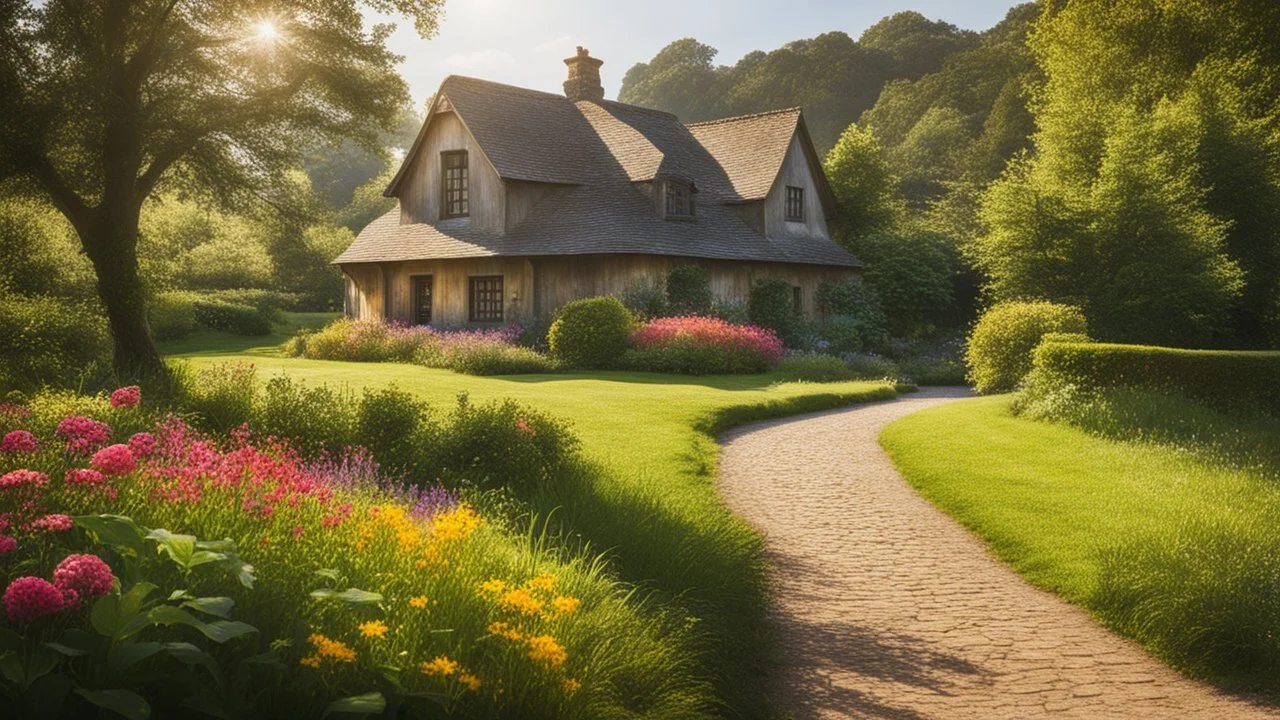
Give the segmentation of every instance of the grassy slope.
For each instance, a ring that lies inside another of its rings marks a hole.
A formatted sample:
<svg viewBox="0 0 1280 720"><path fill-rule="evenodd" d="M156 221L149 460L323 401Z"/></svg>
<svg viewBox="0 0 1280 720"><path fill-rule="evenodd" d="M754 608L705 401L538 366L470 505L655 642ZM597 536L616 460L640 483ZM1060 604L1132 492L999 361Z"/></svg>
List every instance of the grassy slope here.
<svg viewBox="0 0 1280 720"><path fill-rule="evenodd" d="M985 539L999 557L1033 582L1083 604L1096 586L1100 552L1142 532L1172 526L1182 516L1234 504L1244 507L1275 489L1254 475L1213 466L1191 456L1156 447L1105 440L1064 425L1020 419L1010 414L1007 395L964 401L914 414L889 425L880 441L909 482L927 498Z"/></svg>
<svg viewBox="0 0 1280 720"><path fill-rule="evenodd" d="M270 346L209 333L200 341L162 348L168 352L180 351L194 366L230 360L251 360L264 377L283 372L307 382L359 388L395 384L445 409L452 405L458 392L467 391L474 403L509 397L570 421L582 441L586 456L602 469L579 487L554 489L543 503L543 511L558 506L557 515L596 549L609 550L625 578L675 598L700 617L709 641L707 666L734 715L759 716L766 707L752 676L767 648L764 627L764 579L759 536L729 512L715 491L713 477L719 448L707 433L752 420L892 397L896 392L886 383L775 384L776 378L768 375L691 378L657 374L606 372L480 378L403 364L358 364L279 357Z"/></svg>

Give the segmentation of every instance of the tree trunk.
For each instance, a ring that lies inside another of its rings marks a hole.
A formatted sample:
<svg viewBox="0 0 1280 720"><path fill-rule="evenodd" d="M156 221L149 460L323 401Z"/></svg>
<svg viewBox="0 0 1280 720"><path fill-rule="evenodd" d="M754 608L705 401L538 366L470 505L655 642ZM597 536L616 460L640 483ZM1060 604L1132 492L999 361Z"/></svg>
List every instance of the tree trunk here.
<svg viewBox="0 0 1280 720"><path fill-rule="evenodd" d="M112 220L100 216L90 227L78 229L83 245L94 266L98 280L98 294L106 311L113 340L113 364L116 372L125 377L160 377L168 372L152 339L146 316L145 294L138 272L137 254L138 220L136 213L125 213L125 217Z"/></svg>

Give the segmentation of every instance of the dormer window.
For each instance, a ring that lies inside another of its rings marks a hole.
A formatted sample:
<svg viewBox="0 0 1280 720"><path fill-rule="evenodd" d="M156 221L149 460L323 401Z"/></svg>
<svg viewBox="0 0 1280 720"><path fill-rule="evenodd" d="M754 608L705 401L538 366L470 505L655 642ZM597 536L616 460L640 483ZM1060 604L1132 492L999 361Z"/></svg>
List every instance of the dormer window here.
<svg viewBox="0 0 1280 720"><path fill-rule="evenodd" d="M469 216L469 179L467 150L441 152L442 179L441 186L442 193L441 216L444 219Z"/></svg>
<svg viewBox="0 0 1280 720"><path fill-rule="evenodd" d="M692 218L695 214L694 195L696 189L691 182L670 179L665 181L665 216L669 218Z"/></svg>
<svg viewBox="0 0 1280 720"><path fill-rule="evenodd" d="M805 222L804 187L786 186L785 211L785 217L786 221L795 222Z"/></svg>

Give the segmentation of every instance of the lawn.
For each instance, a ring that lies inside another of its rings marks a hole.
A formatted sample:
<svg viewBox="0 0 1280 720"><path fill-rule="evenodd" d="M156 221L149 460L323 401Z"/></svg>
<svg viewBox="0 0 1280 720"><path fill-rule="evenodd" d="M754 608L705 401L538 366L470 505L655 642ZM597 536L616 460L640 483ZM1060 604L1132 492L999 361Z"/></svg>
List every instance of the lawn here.
<svg viewBox="0 0 1280 720"><path fill-rule="evenodd" d="M1009 411L1009 395L957 402L906 417L885 428L880 441L909 482L924 496L983 538L997 556L1032 582L1087 608L1108 625L1133 637L1181 669L1234 686L1276 688L1275 678L1254 676L1275 667L1276 600L1268 589L1277 580L1273 536L1280 491L1258 471L1243 470L1168 446L1103 439L1064 424L1018 418Z"/></svg>
<svg viewBox="0 0 1280 720"><path fill-rule="evenodd" d="M237 360L253 362L262 378L281 373L308 382L358 390L395 385L447 410L462 391L474 402L511 398L570 422L595 470L576 487L553 488L534 504L536 512L552 513L563 530L577 534L595 551L607 551L623 578L657 594L657 600L696 621L706 640L704 665L734 714L756 717L768 711L753 676L767 660L768 643L764 620L766 588L760 536L728 511L715 489L714 478L718 449L712 434L751 420L822 409L895 396L895 389L885 382L780 383L775 375L691 377L641 373L605 372L479 377L412 365L333 362L282 357L272 347L275 337L254 343L232 336L210 333L162 350L195 366Z"/></svg>

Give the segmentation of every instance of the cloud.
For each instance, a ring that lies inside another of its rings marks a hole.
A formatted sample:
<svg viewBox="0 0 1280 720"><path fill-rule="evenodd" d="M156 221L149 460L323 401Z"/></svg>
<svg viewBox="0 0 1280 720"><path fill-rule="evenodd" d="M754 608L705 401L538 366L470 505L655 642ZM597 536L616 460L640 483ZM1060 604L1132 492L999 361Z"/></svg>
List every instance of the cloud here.
<svg viewBox="0 0 1280 720"><path fill-rule="evenodd" d="M477 72L499 68L509 67L515 64L515 58L507 52L496 48L487 48L487 49L465 53L455 53L445 57L444 64L450 68L470 72Z"/></svg>
<svg viewBox="0 0 1280 720"><path fill-rule="evenodd" d="M533 51L540 54L551 52L567 52L572 53L573 49L580 43L574 36L566 34L538 44L533 47Z"/></svg>

